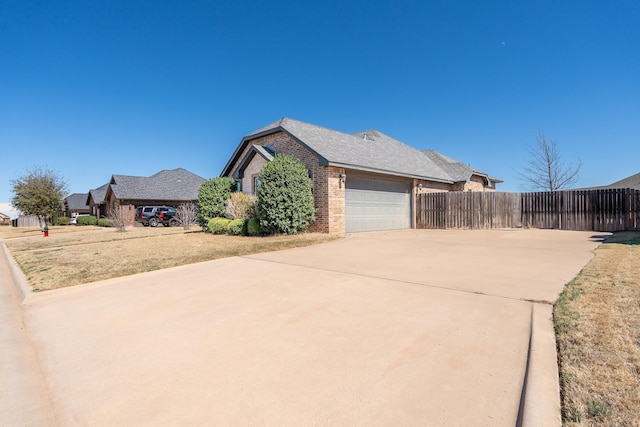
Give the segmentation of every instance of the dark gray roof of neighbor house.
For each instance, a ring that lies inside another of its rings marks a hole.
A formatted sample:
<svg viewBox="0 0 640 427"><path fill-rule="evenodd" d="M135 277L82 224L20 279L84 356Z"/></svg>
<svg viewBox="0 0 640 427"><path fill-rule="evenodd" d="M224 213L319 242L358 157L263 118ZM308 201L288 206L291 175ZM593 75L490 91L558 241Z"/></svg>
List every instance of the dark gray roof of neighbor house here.
<svg viewBox="0 0 640 427"><path fill-rule="evenodd" d="M353 135L294 120L288 118L284 118L246 136L242 141L223 170L222 175L228 175L232 166L237 162L239 156L247 142L258 137L281 131L285 132L295 139L318 157L320 164L324 166L337 166L352 169L452 183L453 179L449 174L418 150L375 130L370 130Z"/></svg>
<svg viewBox="0 0 640 427"><path fill-rule="evenodd" d="M73 193L65 198L66 203L69 210L88 210L91 208L87 204L88 193Z"/></svg>
<svg viewBox="0 0 640 427"><path fill-rule="evenodd" d="M87 197L87 203L88 205L91 198L94 204L99 205L104 203L105 201L107 190L109 186L109 182L97 188L90 190Z"/></svg>
<svg viewBox="0 0 640 427"><path fill-rule="evenodd" d="M623 179L605 187L607 188L629 188L637 190L640 190L640 173L639 173Z"/></svg>
<svg viewBox="0 0 640 427"><path fill-rule="evenodd" d="M502 181L459 161L444 155L432 149L424 150L423 154L428 157L444 170L457 182L468 181L472 175L476 175L484 177L495 183L504 182Z"/></svg>
<svg viewBox="0 0 640 427"><path fill-rule="evenodd" d="M163 170L149 177L130 176L122 175L113 175L109 187L117 199L124 200L158 200L185 201L196 200L198 197L198 190L205 179L182 168L170 170Z"/></svg>
<svg viewBox="0 0 640 427"><path fill-rule="evenodd" d="M623 189L628 188L638 190L640 191L640 173L638 173L608 185L589 187L579 188L575 188L572 190L590 190L619 189Z"/></svg>

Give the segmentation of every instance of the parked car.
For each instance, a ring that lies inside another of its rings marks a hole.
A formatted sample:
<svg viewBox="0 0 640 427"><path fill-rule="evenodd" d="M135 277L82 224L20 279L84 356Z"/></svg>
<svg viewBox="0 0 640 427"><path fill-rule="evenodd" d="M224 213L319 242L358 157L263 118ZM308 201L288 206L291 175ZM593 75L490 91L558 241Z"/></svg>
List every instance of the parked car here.
<svg viewBox="0 0 640 427"><path fill-rule="evenodd" d="M175 216L177 212L176 208L167 206L143 206L136 209L135 217L135 221L141 223L145 226L157 227L160 222L165 226L176 226L180 223Z"/></svg>
<svg viewBox="0 0 640 427"><path fill-rule="evenodd" d="M75 225L77 225L77 221L78 217L87 216L91 216L88 214L79 214L77 215L72 215L70 218L70 224Z"/></svg>

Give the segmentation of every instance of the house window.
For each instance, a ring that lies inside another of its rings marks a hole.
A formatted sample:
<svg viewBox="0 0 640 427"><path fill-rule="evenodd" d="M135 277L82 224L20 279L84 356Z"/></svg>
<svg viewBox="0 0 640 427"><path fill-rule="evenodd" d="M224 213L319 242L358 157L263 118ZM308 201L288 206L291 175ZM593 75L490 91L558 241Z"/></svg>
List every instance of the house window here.
<svg viewBox="0 0 640 427"><path fill-rule="evenodd" d="M242 181L240 180L236 180L236 191L238 192L242 192Z"/></svg>
<svg viewBox="0 0 640 427"><path fill-rule="evenodd" d="M253 194L256 195L258 194L259 189L261 182L261 178L260 180L259 176L255 175L253 178Z"/></svg>

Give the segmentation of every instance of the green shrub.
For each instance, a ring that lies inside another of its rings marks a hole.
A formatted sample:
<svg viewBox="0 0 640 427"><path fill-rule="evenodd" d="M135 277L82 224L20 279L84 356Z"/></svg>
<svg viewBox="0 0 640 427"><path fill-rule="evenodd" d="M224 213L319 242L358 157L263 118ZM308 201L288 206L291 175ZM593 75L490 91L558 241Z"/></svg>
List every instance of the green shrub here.
<svg viewBox="0 0 640 427"><path fill-rule="evenodd" d="M315 220L315 210L312 191L312 182L307 169L299 159L286 154L276 154L273 160L264 166L259 175L260 185L258 189L258 197L257 208L261 229L268 234L295 234L306 230L311 222Z"/></svg>
<svg viewBox="0 0 640 427"><path fill-rule="evenodd" d="M225 204L231 193L235 191L237 185L234 179L230 177L217 177L204 182L199 189L197 208L198 212L197 216L199 224L204 227L208 225L208 218L225 217Z"/></svg>
<svg viewBox="0 0 640 427"><path fill-rule="evenodd" d="M94 216L78 216L76 220L76 224L79 225L96 225L97 223L97 218Z"/></svg>
<svg viewBox="0 0 640 427"><path fill-rule="evenodd" d="M70 218L68 217L58 217L57 219L56 217L55 225L61 226L70 225Z"/></svg>
<svg viewBox="0 0 640 427"><path fill-rule="evenodd" d="M243 233L244 225L246 220L241 218L237 218L239 219L234 219L229 222L227 229L227 233L231 235L236 235L236 236L244 234Z"/></svg>
<svg viewBox="0 0 640 427"><path fill-rule="evenodd" d="M226 234L227 232L228 226L231 220L224 218L216 217L209 220L208 225L208 232L215 234Z"/></svg>
<svg viewBox="0 0 640 427"><path fill-rule="evenodd" d="M109 219L103 218L101 218L97 220L97 225L101 227L114 227L115 225L113 221Z"/></svg>
<svg viewBox="0 0 640 427"><path fill-rule="evenodd" d="M261 235L261 233L260 222L258 218L250 218L246 223L246 234L250 236L257 236Z"/></svg>

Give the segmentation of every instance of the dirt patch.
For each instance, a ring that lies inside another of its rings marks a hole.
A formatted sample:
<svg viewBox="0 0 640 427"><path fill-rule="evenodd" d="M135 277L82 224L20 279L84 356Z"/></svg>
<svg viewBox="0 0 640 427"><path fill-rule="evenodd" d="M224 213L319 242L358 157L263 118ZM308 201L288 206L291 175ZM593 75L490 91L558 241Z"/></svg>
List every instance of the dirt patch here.
<svg viewBox="0 0 640 427"><path fill-rule="evenodd" d="M640 233L616 233L597 249L594 258L572 282L568 284L555 306L554 313L559 354L563 420L568 425L592 426L601 425L639 426L640 407Z"/></svg>
<svg viewBox="0 0 640 427"><path fill-rule="evenodd" d="M53 233L46 239L34 233L39 230L30 230L20 237L4 241L35 291L42 291L144 272L215 259L310 245L335 239L335 236L311 233L292 236L246 237L207 234L199 231L186 231L181 228L133 228L125 232L118 232L114 229L62 227L63 233Z"/></svg>

